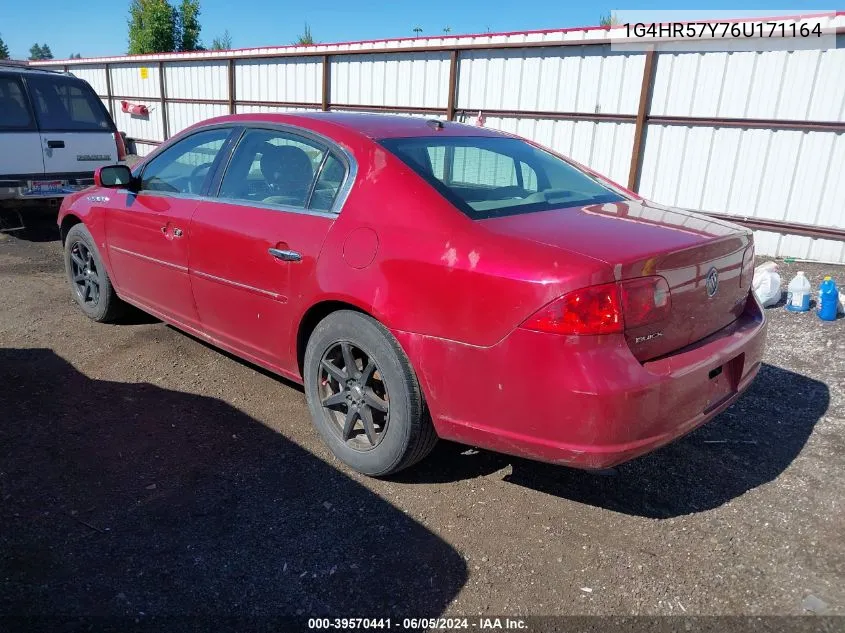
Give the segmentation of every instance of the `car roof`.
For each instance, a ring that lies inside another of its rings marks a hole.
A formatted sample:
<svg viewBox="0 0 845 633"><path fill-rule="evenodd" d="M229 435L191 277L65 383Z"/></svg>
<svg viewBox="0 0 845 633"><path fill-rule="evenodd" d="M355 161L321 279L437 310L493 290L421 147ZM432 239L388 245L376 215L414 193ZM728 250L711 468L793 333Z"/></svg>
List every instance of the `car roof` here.
<svg viewBox="0 0 845 633"><path fill-rule="evenodd" d="M14 62L8 62L0 61L0 72L5 73L15 73L26 74L43 75L47 74L57 76L67 77L77 79L79 77L64 72L55 70L30 67Z"/></svg>
<svg viewBox="0 0 845 633"><path fill-rule="evenodd" d="M323 122L375 139L441 135L448 136L502 136L501 132L485 128L453 122L440 121L433 116L429 118L415 116L375 113L343 112L304 112L300 113L262 113L230 115L216 118L199 125L211 123L273 123L294 125L309 128L312 123Z"/></svg>

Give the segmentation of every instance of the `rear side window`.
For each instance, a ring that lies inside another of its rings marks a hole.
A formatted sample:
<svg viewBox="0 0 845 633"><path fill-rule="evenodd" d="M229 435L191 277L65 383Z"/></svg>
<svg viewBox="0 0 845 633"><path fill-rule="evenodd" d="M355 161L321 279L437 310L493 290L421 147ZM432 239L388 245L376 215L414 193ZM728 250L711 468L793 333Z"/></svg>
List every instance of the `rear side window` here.
<svg viewBox="0 0 845 633"><path fill-rule="evenodd" d="M34 124L27 99L24 93L23 86L20 80L14 77L0 77L0 129L7 130L25 130L34 128Z"/></svg>
<svg viewBox="0 0 845 633"><path fill-rule="evenodd" d="M250 129L242 137L233 155L220 187L219 198L287 207L304 208L311 202L330 208L340 182L343 178L343 169L331 168L324 176L325 168L321 171L326 155L326 148L312 140L282 131Z"/></svg>
<svg viewBox="0 0 845 633"><path fill-rule="evenodd" d="M47 75L27 78L39 125L42 131L112 131L113 126L103 104L86 83L58 76Z"/></svg>
<svg viewBox="0 0 845 633"><path fill-rule="evenodd" d="M595 178L560 158L519 139L503 137L460 137L435 136L425 137L382 139L382 144L432 185L447 199L470 218L477 219L620 201L625 198Z"/></svg>

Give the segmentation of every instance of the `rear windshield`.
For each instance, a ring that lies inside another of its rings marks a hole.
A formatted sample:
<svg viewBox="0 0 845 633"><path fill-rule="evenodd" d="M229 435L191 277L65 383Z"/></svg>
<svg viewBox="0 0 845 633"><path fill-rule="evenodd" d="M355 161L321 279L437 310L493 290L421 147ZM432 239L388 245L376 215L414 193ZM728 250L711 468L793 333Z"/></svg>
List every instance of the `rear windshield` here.
<svg viewBox="0 0 845 633"><path fill-rule="evenodd" d="M503 137L450 137L432 136L424 137L382 139L380 143L425 179L460 210L473 219L480 219L548 210L556 208L621 201L624 197L565 161L522 140Z"/></svg>
<svg viewBox="0 0 845 633"><path fill-rule="evenodd" d="M29 87L41 131L111 131L113 126L103 104L90 87L80 81L54 75L27 77L27 82Z"/></svg>

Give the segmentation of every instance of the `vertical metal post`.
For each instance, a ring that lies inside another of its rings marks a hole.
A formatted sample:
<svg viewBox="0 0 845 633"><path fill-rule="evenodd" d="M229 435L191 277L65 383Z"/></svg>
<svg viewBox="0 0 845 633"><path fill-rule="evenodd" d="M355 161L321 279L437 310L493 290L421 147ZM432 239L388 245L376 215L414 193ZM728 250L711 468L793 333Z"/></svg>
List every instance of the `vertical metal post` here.
<svg viewBox="0 0 845 633"><path fill-rule="evenodd" d="M158 61L160 97L160 101L162 112L162 122L163 142L169 139L169 131L167 111L166 86L164 67L164 61Z"/></svg>
<svg viewBox="0 0 845 633"><path fill-rule="evenodd" d="M651 49L646 52L638 110L635 125L635 130L628 181L627 185L629 190L638 191L643 149L643 143L645 136L645 128L651 100L656 56L655 50Z"/></svg>
<svg viewBox="0 0 845 633"><path fill-rule="evenodd" d="M111 67L109 63L105 63L106 87L106 93L108 104L108 109L111 116L114 117L113 104L113 95L111 78L110 71Z"/></svg>
<svg viewBox="0 0 845 633"><path fill-rule="evenodd" d="M458 60L459 51L457 49L450 51L450 65L448 91L448 98L446 116L448 121L455 121L455 114L457 98L457 82Z"/></svg>
<svg viewBox="0 0 845 633"><path fill-rule="evenodd" d="M229 114L235 114L236 110L235 105L236 98L235 83L235 71L234 58L228 58L228 88Z"/></svg>
<svg viewBox="0 0 845 633"><path fill-rule="evenodd" d="M330 108L330 70L329 55L322 55L322 101L321 105L322 111L328 111Z"/></svg>

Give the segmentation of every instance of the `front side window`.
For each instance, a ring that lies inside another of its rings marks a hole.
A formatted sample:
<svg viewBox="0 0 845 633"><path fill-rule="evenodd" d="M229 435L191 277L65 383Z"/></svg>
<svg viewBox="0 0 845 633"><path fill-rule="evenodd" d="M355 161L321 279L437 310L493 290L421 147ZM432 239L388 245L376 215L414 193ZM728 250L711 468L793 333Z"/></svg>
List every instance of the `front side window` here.
<svg viewBox="0 0 845 633"><path fill-rule="evenodd" d="M0 77L0 129L15 130L24 130L33 128L33 122L21 82L13 77Z"/></svg>
<svg viewBox="0 0 845 633"><path fill-rule="evenodd" d="M330 209L345 172L341 163L339 172L332 155L327 157L327 149L316 142L284 131L251 129L244 134L233 155L220 187L219 198L289 207L305 208L311 202L311 208Z"/></svg>
<svg viewBox="0 0 845 633"><path fill-rule="evenodd" d="M103 104L93 91L84 83L64 77L52 75L28 77L27 82L32 96L40 128L44 131L112 131L113 126Z"/></svg>
<svg viewBox="0 0 845 633"><path fill-rule="evenodd" d="M200 194L217 157L231 131L226 128L217 128L196 133L174 144L152 159L143 169L141 190L185 194Z"/></svg>
<svg viewBox="0 0 845 633"><path fill-rule="evenodd" d="M500 137L434 137L424 137L383 139L380 143L425 179L460 210L473 219L479 219L624 200L623 196L567 162L520 139Z"/></svg>

